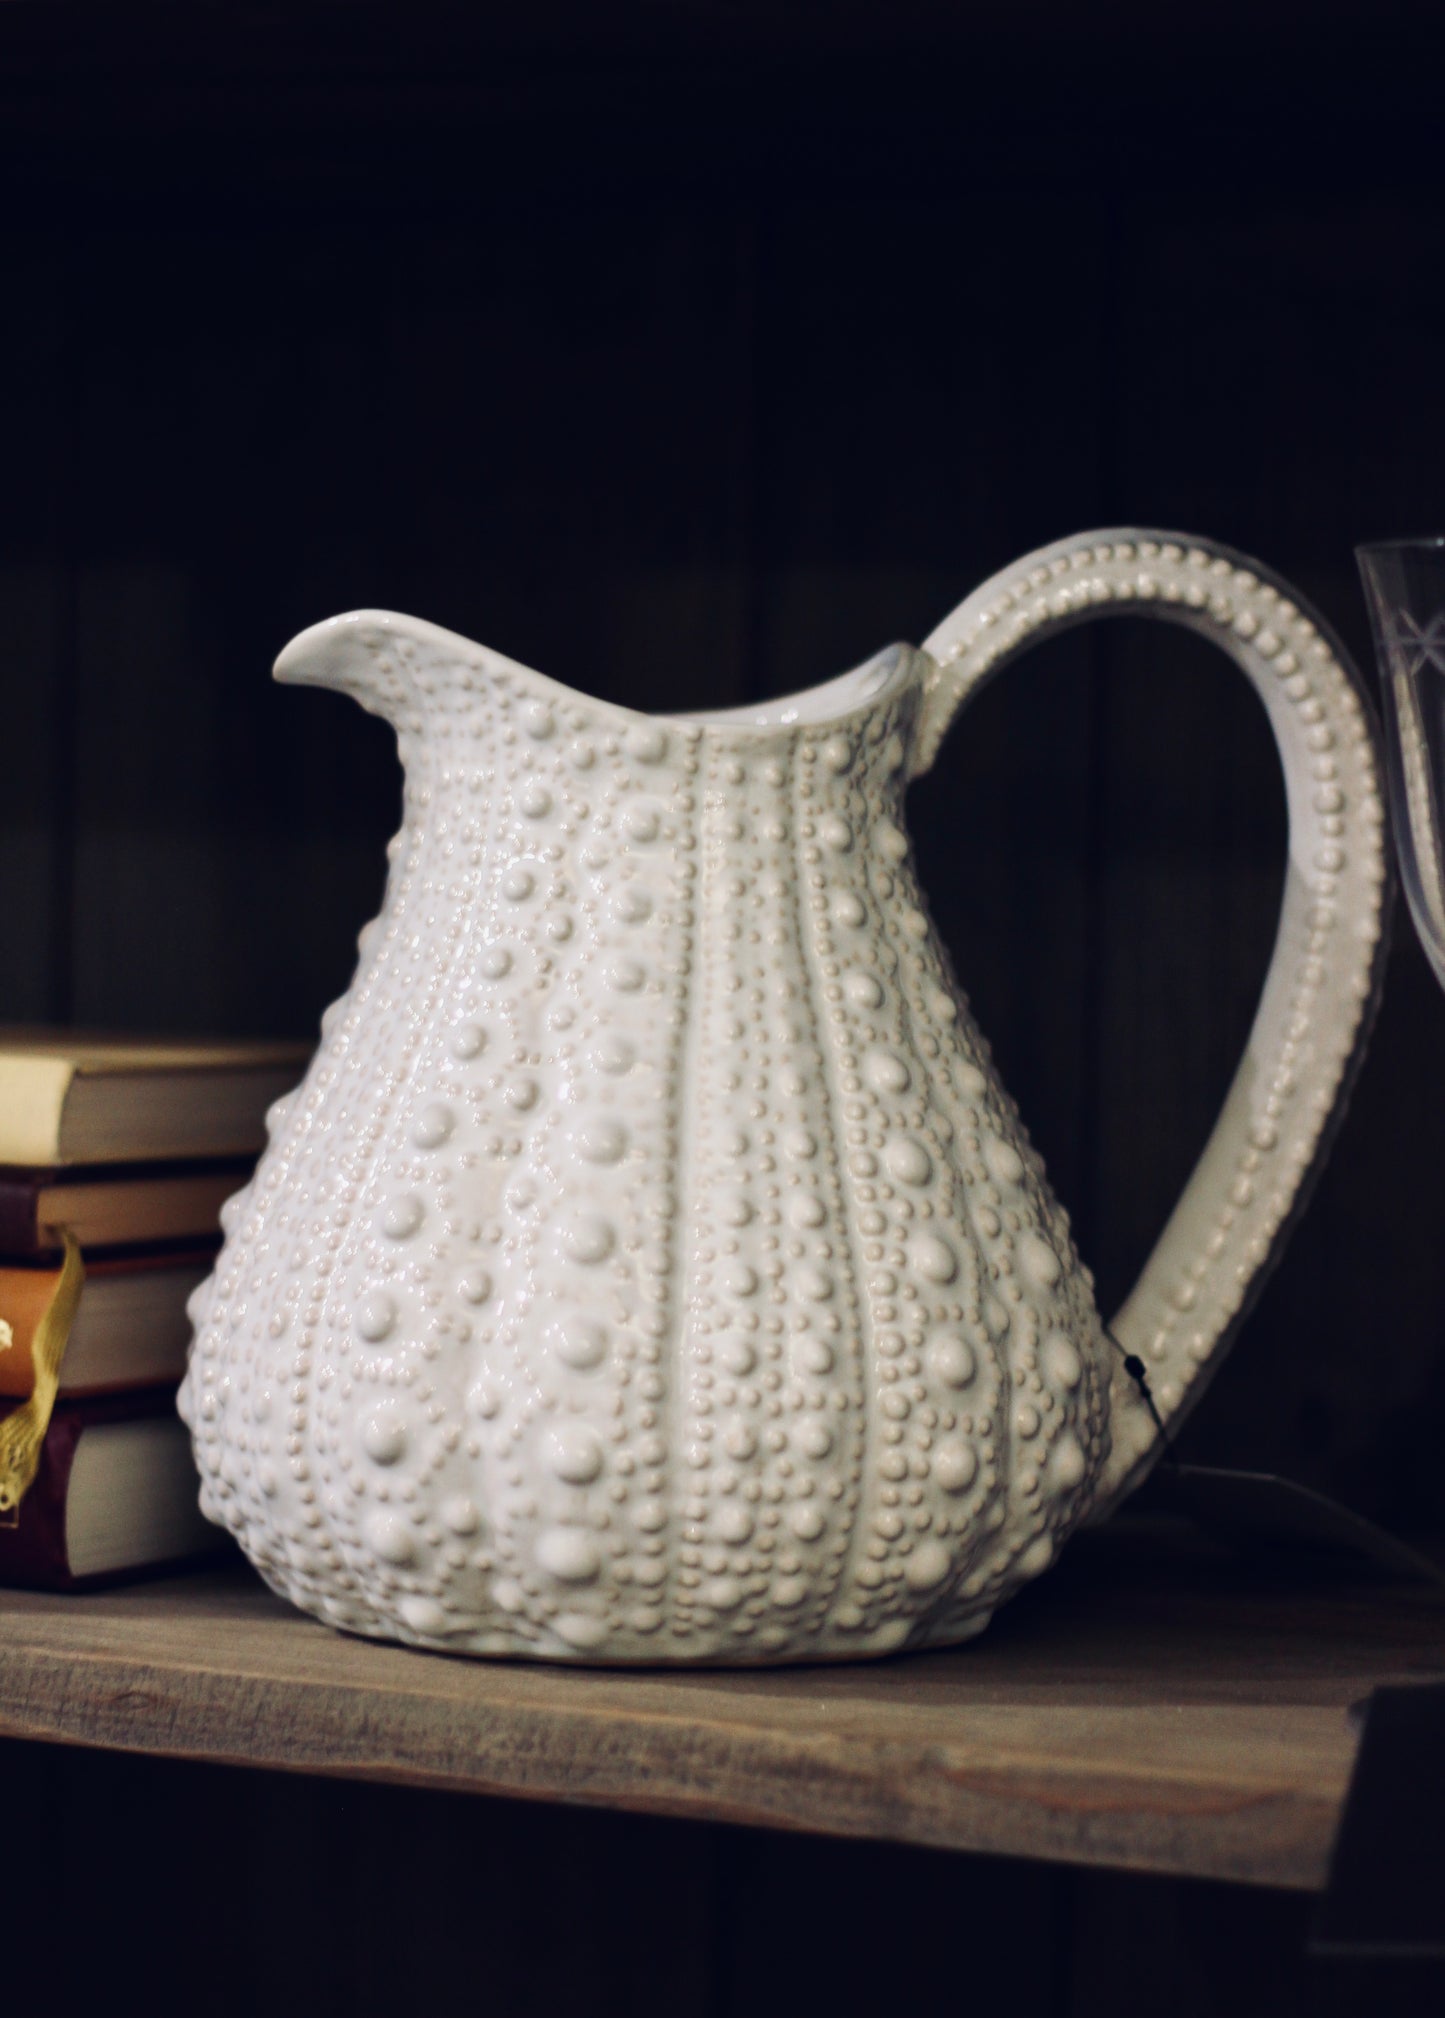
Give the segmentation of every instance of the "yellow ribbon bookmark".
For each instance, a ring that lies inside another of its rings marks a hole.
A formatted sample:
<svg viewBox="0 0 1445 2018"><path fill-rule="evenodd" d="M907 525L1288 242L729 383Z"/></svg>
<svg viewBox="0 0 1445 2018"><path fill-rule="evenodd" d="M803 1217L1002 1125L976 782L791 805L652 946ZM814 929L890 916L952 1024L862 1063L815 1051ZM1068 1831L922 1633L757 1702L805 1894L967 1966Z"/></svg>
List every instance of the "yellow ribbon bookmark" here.
<svg viewBox="0 0 1445 2018"><path fill-rule="evenodd" d="M0 1516L13 1514L36 1477L43 1444L58 1391L60 1368L84 1281L84 1268L78 1241L67 1229L63 1232L64 1258L54 1292L33 1334L32 1355L34 1377L31 1395L0 1422Z"/></svg>

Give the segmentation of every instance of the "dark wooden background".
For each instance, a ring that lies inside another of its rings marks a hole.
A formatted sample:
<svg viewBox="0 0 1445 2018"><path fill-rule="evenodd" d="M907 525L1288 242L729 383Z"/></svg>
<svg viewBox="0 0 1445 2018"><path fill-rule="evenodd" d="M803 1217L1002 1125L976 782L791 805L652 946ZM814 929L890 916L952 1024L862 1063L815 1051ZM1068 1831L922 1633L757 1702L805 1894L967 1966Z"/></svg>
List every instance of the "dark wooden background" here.
<svg viewBox="0 0 1445 2018"><path fill-rule="evenodd" d="M647 709L714 706L815 682L896 637L919 638L986 573L1032 546L1092 525L1149 524L1215 535L1289 575L1365 658L1354 541L1445 526L1445 173L1438 58L1424 7L1093 6L599 4L10 4L0 8L0 382L6 402L0 500L0 1018L200 1031L307 1033L349 979L356 931L375 908L399 790L389 733L336 696L272 688L268 662L299 626L363 602L424 614L584 688ZM1184 1180L1242 1045L1270 945L1284 859L1280 778L1262 713L1236 672L1194 640L1124 621L1052 643L978 701L911 804L927 889L962 976L1111 1304L1123 1295ZM1444 1005L1402 916L1373 1052L1315 1206L1183 1445L1186 1456L1283 1470L1403 1528L1445 1523Z"/></svg>

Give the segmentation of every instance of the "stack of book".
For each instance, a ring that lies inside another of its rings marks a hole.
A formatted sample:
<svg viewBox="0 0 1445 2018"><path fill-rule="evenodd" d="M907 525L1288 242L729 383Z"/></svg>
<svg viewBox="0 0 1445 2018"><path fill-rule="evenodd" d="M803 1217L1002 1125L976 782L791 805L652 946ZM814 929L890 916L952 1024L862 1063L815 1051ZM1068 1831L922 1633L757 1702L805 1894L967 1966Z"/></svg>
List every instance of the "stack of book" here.
<svg viewBox="0 0 1445 2018"><path fill-rule="evenodd" d="M0 1457L10 1457L9 1477L0 1484L0 1584L63 1589L193 1558L216 1547L219 1532L200 1517L190 1441L174 1406L190 1340L186 1301L213 1266L222 1202L245 1183L264 1140L265 1109L298 1081L307 1059L306 1047L289 1044L191 1044L0 1031ZM58 1319L69 1307L80 1263L84 1274L52 1376Z"/></svg>

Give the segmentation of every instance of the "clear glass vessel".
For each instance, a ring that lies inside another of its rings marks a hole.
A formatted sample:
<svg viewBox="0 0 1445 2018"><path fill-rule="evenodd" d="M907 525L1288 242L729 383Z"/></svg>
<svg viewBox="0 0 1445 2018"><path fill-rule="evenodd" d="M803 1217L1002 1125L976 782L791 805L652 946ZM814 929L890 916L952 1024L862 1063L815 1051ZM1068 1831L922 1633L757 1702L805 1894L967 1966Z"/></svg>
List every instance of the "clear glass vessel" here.
<svg viewBox="0 0 1445 2018"><path fill-rule="evenodd" d="M1356 549L1371 616L1382 683L1390 792L1396 841L1408 903L1436 977L1445 988L1445 836L1442 832L1442 794L1445 790L1445 534L1415 539L1369 543Z"/></svg>

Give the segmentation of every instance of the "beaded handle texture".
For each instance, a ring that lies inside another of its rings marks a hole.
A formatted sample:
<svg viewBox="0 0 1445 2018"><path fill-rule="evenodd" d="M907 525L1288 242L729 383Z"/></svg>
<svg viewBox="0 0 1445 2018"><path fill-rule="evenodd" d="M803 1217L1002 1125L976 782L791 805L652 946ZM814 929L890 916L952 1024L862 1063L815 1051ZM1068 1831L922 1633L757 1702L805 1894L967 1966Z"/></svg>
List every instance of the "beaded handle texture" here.
<svg viewBox="0 0 1445 2018"><path fill-rule="evenodd" d="M1087 533L1031 553L983 585L925 640L931 660L914 744L913 775L929 768L958 709L1005 665L1047 634L1099 615L1126 612L1180 623L1217 643L1245 671L1266 709L1282 761L1289 818L1288 867L1276 941L1245 1053L1205 1148L1140 1278L1110 1327L1122 1352L1112 1392L1113 1451L1093 1510L1097 1517L1140 1482L1162 1451L1158 1432L1123 1366L1124 1355L1141 1359L1164 1422L1172 1430L1200 1397L1278 1253L1328 1148L1364 1048L1381 982L1390 894L1377 733L1368 700L1342 646L1288 586L1257 563L1216 544L1179 534L1122 529Z"/></svg>

